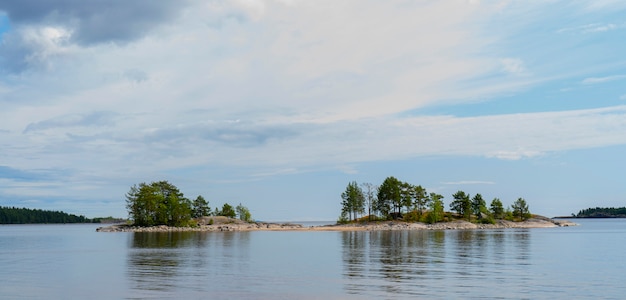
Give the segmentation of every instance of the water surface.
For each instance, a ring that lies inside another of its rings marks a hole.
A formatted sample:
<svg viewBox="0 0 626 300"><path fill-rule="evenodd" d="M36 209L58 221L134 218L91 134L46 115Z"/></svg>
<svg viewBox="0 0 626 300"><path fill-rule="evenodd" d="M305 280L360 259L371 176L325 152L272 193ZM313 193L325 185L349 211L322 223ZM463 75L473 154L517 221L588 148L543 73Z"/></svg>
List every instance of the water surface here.
<svg viewBox="0 0 626 300"><path fill-rule="evenodd" d="M565 228L431 231L318 232L275 231L267 232L109 233L95 233L96 225L0 225L0 299L166 299L170 298L309 299L441 299L464 298L505 299L622 299L626 291L624 270L626 266L626 220L577 220L582 226Z"/></svg>

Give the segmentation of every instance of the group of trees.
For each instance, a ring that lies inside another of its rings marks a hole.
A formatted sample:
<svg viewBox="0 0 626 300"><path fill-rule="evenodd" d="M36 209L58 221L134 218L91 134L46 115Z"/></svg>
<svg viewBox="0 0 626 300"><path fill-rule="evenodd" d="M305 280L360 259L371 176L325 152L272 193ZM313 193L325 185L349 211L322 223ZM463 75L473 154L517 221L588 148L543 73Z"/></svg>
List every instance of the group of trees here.
<svg viewBox="0 0 626 300"><path fill-rule="evenodd" d="M626 218L626 207L622 207L616 208L615 207L605 208L595 207L597 208L590 208L584 209L579 211L577 215L572 214L573 217L580 218Z"/></svg>
<svg viewBox="0 0 626 300"><path fill-rule="evenodd" d="M480 222L491 223L496 219L512 219L527 220L531 215L527 204L524 198L519 198L512 204L510 209L505 209L500 199L495 197L491 202L488 209L485 201L480 193L477 194L470 198L471 196L462 191L459 191L452 195L454 200L450 203L450 209L454 211L464 219L471 221L473 217Z"/></svg>
<svg viewBox="0 0 626 300"><path fill-rule="evenodd" d="M51 211L38 209L34 209L10 207L0 207L0 224L29 224L52 223L100 223L100 219L89 219L81 215L78 216L59 211Z"/></svg>
<svg viewBox="0 0 626 300"><path fill-rule="evenodd" d="M240 204L235 208L226 202L221 209L217 208L212 212L207 200L201 195L192 201L184 197L184 194L174 185L166 181L159 181L148 184L144 183L132 186L126 196L127 207L130 219L138 226L153 226L157 225L180 226L187 226L192 224L191 220L205 216L225 216L233 218L239 216L240 220L251 221L251 215L248 209L244 206Z"/></svg>
<svg viewBox="0 0 626 300"><path fill-rule="evenodd" d="M444 196L436 193L429 193L420 185L415 185L401 181L394 177L387 177L378 188L369 182L361 185L354 181L349 183L342 195L342 210L340 218L340 222L355 221L367 211L367 220L380 219L397 219L401 218L408 221L423 221L431 223L443 221L445 216L443 200ZM480 193L472 197L461 190L452 195L453 199L449 206L457 215L469 221L474 220L479 222L492 223L497 219L515 219L524 220L531 217L526 201L522 198L517 199L511 207L505 209L500 199L494 198L488 206Z"/></svg>

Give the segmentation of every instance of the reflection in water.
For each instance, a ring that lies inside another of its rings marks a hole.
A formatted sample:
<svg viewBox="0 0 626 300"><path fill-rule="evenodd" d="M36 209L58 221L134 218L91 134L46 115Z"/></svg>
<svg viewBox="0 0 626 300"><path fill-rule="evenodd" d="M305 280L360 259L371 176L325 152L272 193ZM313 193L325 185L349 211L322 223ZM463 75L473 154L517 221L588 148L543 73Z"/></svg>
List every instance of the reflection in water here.
<svg viewBox="0 0 626 300"><path fill-rule="evenodd" d="M344 289L351 294L374 295L386 295L435 297L443 288L447 292L461 297L465 296L469 286L478 287L493 288L494 280L502 285L502 295L506 295L506 284L511 282L522 283L530 278L526 270L530 256L530 232L526 230L476 230L424 231L398 231L342 232L344 276L347 280Z"/></svg>
<svg viewBox="0 0 626 300"><path fill-rule="evenodd" d="M245 260L241 259L249 248L249 232L210 233L206 232L136 232L129 236L129 247L127 263L127 275L130 280L131 288L136 291L141 291L145 297L155 293L174 296L177 291L193 289L201 292L209 290L209 285L196 282L202 278L206 278L213 271L218 272L222 270L237 267L241 270ZM210 254L214 254L221 258L216 262ZM237 259L232 258L235 251Z"/></svg>

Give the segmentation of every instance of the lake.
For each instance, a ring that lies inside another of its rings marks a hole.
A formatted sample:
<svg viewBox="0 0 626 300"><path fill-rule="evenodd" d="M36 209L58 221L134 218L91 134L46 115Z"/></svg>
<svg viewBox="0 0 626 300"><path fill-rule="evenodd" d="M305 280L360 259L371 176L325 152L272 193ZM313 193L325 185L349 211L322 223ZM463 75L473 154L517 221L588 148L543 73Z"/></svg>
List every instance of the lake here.
<svg viewBox="0 0 626 300"><path fill-rule="evenodd" d="M582 226L562 228L428 231L320 232L277 231L158 233L96 233L97 225L0 225L0 299L11 299L306 299L450 299L463 298L500 299L623 299L626 294L626 220L615 219L591 220L573 220Z"/></svg>

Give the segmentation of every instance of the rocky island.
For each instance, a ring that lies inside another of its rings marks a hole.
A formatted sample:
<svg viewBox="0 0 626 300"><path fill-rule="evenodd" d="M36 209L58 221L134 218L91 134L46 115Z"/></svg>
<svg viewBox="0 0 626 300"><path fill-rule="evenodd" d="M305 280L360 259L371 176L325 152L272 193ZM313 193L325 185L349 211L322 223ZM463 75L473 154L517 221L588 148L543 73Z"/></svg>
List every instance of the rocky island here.
<svg viewBox="0 0 626 300"><path fill-rule="evenodd" d="M336 224L332 225L304 227L300 224L256 222L252 221L250 211L240 203L236 208L226 203L220 209L216 208L213 212L208 206L208 202L201 196L192 201L188 199L172 184L166 181L147 183L132 186L126 196L129 215L132 224L120 224L97 228L97 232L169 232L192 231L349 231L386 230L426 230L471 229L526 228L566 227L577 224L565 220L548 218L530 213L527 203L523 198L519 198L507 209L498 198L494 198L489 206L479 193L472 197L461 190L452 195L453 201L449 204L451 211L444 211L443 196L435 193L428 194L422 186L410 184L389 176L378 188L370 184L359 185L355 182L350 182L341 196L341 214Z"/></svg>
<svg viewBox="0 0 626 300"><path fill-rule="evenodd" d="M567 220L557 219L552 219L545 217L537 216L521 222L515 222L504 220L499 220L494 224L478 224L462 220L429 224L418 222L390 221L368 222L315 226L304 226L300 224L286 223L246 222L240 220L219 216L199 218L197 226L185 227L166 226L165 225L145 227L120 224L97 228L96 231L101 232L169 232L192 231L305 231L364 231L387 230L453 230L478 229L523 228L543 228L576 226L577 224Z"/></svg>

